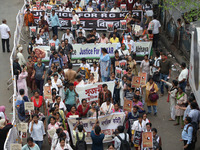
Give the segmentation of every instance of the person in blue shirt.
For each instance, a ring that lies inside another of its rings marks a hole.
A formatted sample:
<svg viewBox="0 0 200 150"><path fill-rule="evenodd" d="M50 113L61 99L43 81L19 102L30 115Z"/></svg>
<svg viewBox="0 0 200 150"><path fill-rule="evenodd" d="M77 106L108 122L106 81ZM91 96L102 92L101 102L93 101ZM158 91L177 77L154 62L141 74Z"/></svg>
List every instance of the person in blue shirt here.
<svg viewBox="0 0 200 150"><path fill-rule="evenodd" d="M55 65L61 68L63 68L64 64L63 63L62 57L61 59L58 55L58 52L54 52L53 54L53 58L51 58L49 64L49 69L51 67L52 63L57 64Z"/></svg>
<svg viewBox="0 0 200 150"><path fill-rule="evenodd" d="M91 132L92 144L92 150L103 150L103 140L105 136L102 132L101 134L101 126L100 128L99 123L98 119L97 119L93 127Z"/></svg>
<svg viewBox="0 0 200 150"><path fill-rule="evenodd" d="M183 131L182 132L182 137L181 141L185 142L184 143L184 150L194 150L194 144L192 140L193 136L193 128L191 123L192 119L190 117L186 117L184 121L185 126L184 127Z"/></svg>
<svg viewBox="0 0 200 150"><path fill-rule="evenodd" d="M61 26L61 25L59 21L59 19L56 13L55 14L55 10L52 10L52 14L50 15L50 19L53 33L53 35L58 35L58 26L62 27Z"/></svg>
<svg viewBox="0 0 200 150"><path fill-rule="evenodd" d="M39 146L35 143L33 142L33 138L32 137L28 137L27 140L27 144L22 147L22 150L40 150Z"/></svg>

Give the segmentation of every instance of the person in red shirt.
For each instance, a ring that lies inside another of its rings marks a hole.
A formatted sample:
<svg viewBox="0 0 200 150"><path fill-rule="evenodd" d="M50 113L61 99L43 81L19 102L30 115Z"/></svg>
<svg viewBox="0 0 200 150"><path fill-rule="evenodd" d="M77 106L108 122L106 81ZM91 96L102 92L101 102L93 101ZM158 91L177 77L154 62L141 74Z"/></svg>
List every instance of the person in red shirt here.
<svg viewBox="0 0 200 150"><path fill-rule="evenodd" d="M82 76L81 75L77 75L76 80L74 83L75 88L82 80Z"/></svg>
<svg viewBox="0 0 200 150"><path fill-rule="evenodd" d="M87 100L86 99L82 99L81 104L82 105L79 105L77 110L79 113L80 117L87 117L87 112L89 111L90 107L87 103Z"/></svg>
<svg viewBox="0 0 200 150"><path fill-rule="evenodd" d="M67 113L66 118L69 118L69 116L76 115L80 116L79 115L79 113L76 109L76 106L74 105L72 106L71 107L70 112Z"/></svg>

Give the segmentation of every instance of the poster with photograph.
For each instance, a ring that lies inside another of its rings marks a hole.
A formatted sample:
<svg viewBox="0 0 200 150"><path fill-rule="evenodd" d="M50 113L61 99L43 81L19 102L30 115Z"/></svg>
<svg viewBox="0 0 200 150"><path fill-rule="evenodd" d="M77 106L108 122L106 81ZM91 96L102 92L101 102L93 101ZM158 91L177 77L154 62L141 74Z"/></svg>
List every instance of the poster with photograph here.
<svg viewBox="0 0 200 150"><path fill-rule="evenodd" d="M140 145L141 144L142 136L142 131L135 131L134 134L134 139L133 143L137 145Z"/></svg>
<svg viewBox="0 0 200 150"><path fill-rule="evenodd" d="M29 26L30 33L30 37L36 37L36 26L31 26L30 28Z"/></svg>
<svg viewBox="0 0 200 150"><path fill-rule="evenodd" d="M39 8L40 6L40 2L38 1L36 1L36 7Z"/></svg>
<svg viewBox="0 0 200 150"><path fill-rule="evenodd" d="M26 102L24 103L25 107L25 110L34 110L34 103L32 102Z"/></svg>
<svg viewBox="0 0 200 150"><path fill-rule="evenodd" d="M126 111L131 112L133 105L133 101L131 100L124 100L124 106L123 107L124 111Z"/></svg>
<svg viewBox="0 0 200 150"><path fill-rule="evenodd" d="M135 76L132 78L132 88L139 88L141 83L141 77Z"/></svg>
<svg viewBox="0 0 200 150"><path fill-rule="evenodd" d="M141 77L141 85L146 85L147 79L147 74L143 72L141 74L139 71L138 76Z"/></svg>
<svg viewBox="0 0 200 150"><path fill-rule="evenodd" d="M52 7L51 5L47 5L46 7L46 11L47 13L51 13Z"/></svg>
<svg viewBox="0 0 200 150"><path fill-rule="evenodd" d="M114 26L113 22L107 22L107 31L109 32L113 32L114 30Z"/></svg>
<svg viewBox="0 0 200 150"><path fill-rule="evenodd" d="M44 86L44 98L45 100L50 99L52 99L51 87L49 86Z"/></svg>
<svg viewBox="0 0 200 150"><path fill-rule="evenodd" d="M122 11L126 11L126 4L121 4L120 7L121 12Z"/></svg>
<svg viewBox="0 0 200 150"><path fill-rule="evenodd" d="M34 11L37 11L37 7L32 7L33 12Z"/></svg>
<svg viewBox="0 0 200 150"><path fill-rule="evenodd" d="M75 20L71 20L71 23L72 29L77 29L76 21Z"/></svg>
<svg viewBox="0 0 200 150"><path fill-rule="evenodd" d="M127 74L127 71L126 70L122 70L122 77Z"/></svg>
<svg viewBox="0 0 200 150"><path fill-rule="evenodd" d="M27 132L22 132L21 135L22 133L22 138L27 138Z"/></svg>
<svg viewBox="0 0 200 150"><path fill-rule="evenodd" d="M122 70L126 70L127 68L127 61L126 60L123 60L119 61L119 66Z"/></svg>
<svg viewBox="0 0 200 150"><path fill-rule="evenodd" d="M143 132L142 134L142 138L143 144L142 142L143 148L153 148L153 133L151 132Z"/></svg>
<svg viewBox="0 0 200 150"><path fill-rule="evenodd" d="M116 67L116 68L115 72L116 70L115 74L117 79L121 79L122 77L122 69L118 67Z"/></svg>
<svg viewBox="0 0 200 150"><path fill-rule="evenodd" d="M21 132L25 132L26 133L28 129L28 123L22 123L20 124L21 126Z"/></svg>
<svg viewBox="0 0 200 150"><path fill-rule="evenodd" d="M126 20L120 20L120 29L122 30L126 30L127 28L127 24Z"/></svg>

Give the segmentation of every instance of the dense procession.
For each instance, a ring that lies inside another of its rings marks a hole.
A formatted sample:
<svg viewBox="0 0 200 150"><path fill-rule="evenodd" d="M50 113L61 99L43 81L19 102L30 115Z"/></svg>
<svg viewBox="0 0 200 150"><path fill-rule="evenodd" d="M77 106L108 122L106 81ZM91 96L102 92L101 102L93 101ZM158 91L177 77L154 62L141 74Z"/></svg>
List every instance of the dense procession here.
<svg viewBox="0 0 200 150"><path fill-rule="evenodd" d="M14 104L18 122L15 127L7 116L5 111L5 107L2 102L0 109L0 150L4 150L4 146L9 130L16 127L20 139L17 144L12 144L11 149L32 150L50 149L55 150L85 150L89 149L96 150L162 150L162 139L157 128L148 116L158 117L158 104L165 94L169 96L167 100L170 105L168 113L174 126L179 126L182 131L181 138L184 150L194 150L197 139L197 132L199 128L200 114L199 108L194 95L191 91L188 79L188 71L186 62L181 63L181 70L178 76L172 79L172 68L173 64L169 56L159 45L159 35L161 31L161 25L158 16L159 3L151 0L77 0L42 0L29 0L26 4L23 16L25 37L29 40L27 48L21 44L17 45L16 53L13 59L13 73L16 79L16 100ZM9 24L4 18L0 27L3 53L10 52L9 39L11 35ZM48 142L48 148L44 146L45 141ZM176 21L180 23L180 18Z"/></svg>

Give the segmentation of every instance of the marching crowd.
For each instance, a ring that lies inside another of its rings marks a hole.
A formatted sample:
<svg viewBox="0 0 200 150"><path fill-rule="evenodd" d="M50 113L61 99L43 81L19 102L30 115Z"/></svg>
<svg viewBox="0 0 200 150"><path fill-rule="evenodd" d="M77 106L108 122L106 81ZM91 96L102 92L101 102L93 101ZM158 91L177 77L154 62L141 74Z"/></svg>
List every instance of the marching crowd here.
<svg viewBox="0 0 200 150"><path fill-rule="evenodd" d="M165 91L168 95L170 104L169 112L171 117L170 121L176 121L175 126L181 124L182 132L182 140L184 143L184 150L190 150L195 149L195 145L197 138L197 131L199 126L200 116L199 108L194 95L190 93L188 81L188 70L185 63L180 64L182 69L177 79L171 80L171 68L172 64L165 52L158 48L159 33L161 29L161 25L156 15L146 17L146 20L141 22L141 18L132 14L131 10L144 10L142 11L153 10L154 5L149 1L144 2L129 0L110 1L104 0L85 0L71 1L67 0L65 4L59 3L55 0L45 0L39 3L33 1L31 4L26 5L26 11L24 17L24 22L27 30L35 24L32 10L43 10L42 15L38 23L36 35L33 35L27 49L29 55L27 60L23 54L23 48L20 44L17 48L17 53L13 63L13 71L16 76L17 82L17 100L15 105L20 122L28 122L28 134L27 143L23 146L22 150L42 150L43 140L47 137L51 150L82 150L87 149L86 138L91 136L92 142L91 150L104 150L104 146L103 141L106 135L101 130L98 117L111 114L117 112L124 112L126 117L123 125L119 125L114 133L113 142L108 145L108 150L129 150L133 147L137 150L161 150L162 146L161 137L157 134L157 130L146 116L151 115L153 107L153 115L157 117L157 108L159 96L161 99ZM126 4L126 10L130 10L125 19L127 24L127 29L122 33L116 29L107 36L105 32L100 36L94 27L86 37L86 32L80 22L80 20L76 12L85 11L105 11L118 12L122 11L121 4ZM110 57L106 48L102 48L99 61L93 63L91 67L86 58L81 59L80 67L76 71L73 67L72 59L73 47L75 43L85 44L86 43L117 43L113 58ZM97 83L102 81L102 88L98 95L98 101L94 101L89 104L87 99L80 99L75 87L83 85ZM145 55L138 70L136 60L135 41L153 41L153 52L156 57ZM61 24L55 10L68 11L72 12L72 20L76 22L76 28L67 29L59 41L58 34L58 28ZM0 105L0 149L2 149L8 132L12 127L5 113L5 107ZM141 139L139 143L135 143L135 135L137 131L153 133L153 148L144 148ZM41 45L49 45L51 53L49 59L49 64L45 66L34 47ZM139 72L146 73L147 80L146 84L137 88L132 86L132 77L139 76ZM90 134L87 134L81 121L81 118L96 117L96 121ZM122 59L126 62L122 78L117 78L116 67L120 67L119 63ZM25 102L33 102L34 106L34 111L28 113L25 109ZM67 120L76 116L78 120L73 129L70 129ZM132 101L131 111L125 111L123 107L126 100ZM46 87L50 87L51 99L46 99L44 93ZM137 32L132 29L133 24L140 25L140 32ZM49 16L45 12L49 5L54 6ZM106 83L114 81L114 89L109 89ZM51 40L49 24L51 25L53 34ZM55 129L53 135L48 131ZM145 97L143 97L143 91L145 91ZM111 1L115 4L111 6ZM5 19L2 24L6 24ZM74 137L75 142L71 141Z"/></svg>

